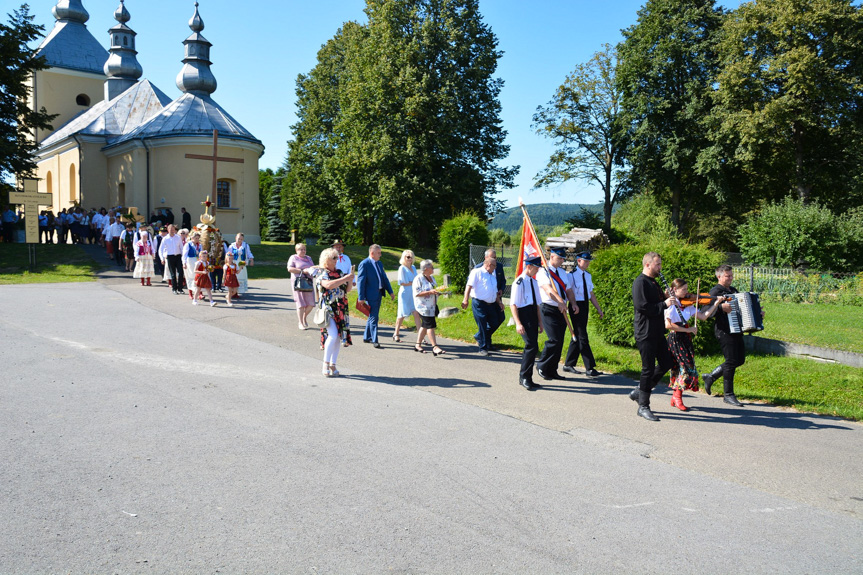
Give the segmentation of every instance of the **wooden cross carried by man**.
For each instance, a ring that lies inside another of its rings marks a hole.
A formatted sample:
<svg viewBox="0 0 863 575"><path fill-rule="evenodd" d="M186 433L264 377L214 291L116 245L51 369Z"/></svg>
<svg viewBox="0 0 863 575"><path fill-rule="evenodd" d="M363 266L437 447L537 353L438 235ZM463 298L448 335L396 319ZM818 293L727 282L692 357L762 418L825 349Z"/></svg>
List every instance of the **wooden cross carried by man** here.
<svg viewBox="0 0 863 575"><path fill-rule="evenodd" d="M53 195L50 193L38 193L38 180L30 178L22 178L24 191L9 191L9 204L24 205L25 222L26 243L31 244L38 244L40 240L39 235L39 224L38 220L39 210L39 206L53 206Z"/></svg>
<svg viewBox="0 0 863 575"><path fill-rule="evenodd" d="M214 129L213 132L213 152L212 156L201 155L197 154L185 154L185 158L190 159L195 159L212 161L213 165L212 186L212 197L217 199L217 170L218 162L240 163L244 163L244 159L240 158L218 157L218 130Z"/></svg>

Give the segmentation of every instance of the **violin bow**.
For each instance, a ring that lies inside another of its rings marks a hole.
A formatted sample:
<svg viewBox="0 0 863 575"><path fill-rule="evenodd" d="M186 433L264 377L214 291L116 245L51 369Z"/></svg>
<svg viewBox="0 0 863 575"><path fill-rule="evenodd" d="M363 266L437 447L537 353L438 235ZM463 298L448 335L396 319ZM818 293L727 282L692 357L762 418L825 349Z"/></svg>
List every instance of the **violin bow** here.
<svg viewBox="0 0 863 575"><path fill-rule="evenodd" d="M696 302L695 303L695 307L696 311L694 317L694 326L696 329L696 333L697 331L697 315L699 310L698 301L699 296L700 292L700 278L698 278L697 281L696 297L695 298Z"/></svg>

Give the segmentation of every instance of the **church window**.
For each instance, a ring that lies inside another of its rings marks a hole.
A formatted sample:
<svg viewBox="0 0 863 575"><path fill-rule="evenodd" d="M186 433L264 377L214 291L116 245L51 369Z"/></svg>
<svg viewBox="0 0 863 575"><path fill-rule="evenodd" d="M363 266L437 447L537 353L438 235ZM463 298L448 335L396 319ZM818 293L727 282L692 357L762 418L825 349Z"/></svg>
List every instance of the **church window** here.
<svg viewBox="0 0 863 575"><path fill-rule="evenodd" d="M125 207L126 203L126 187L125 183L118 183L118 200L117 204Z"/></svg>
<svg viewBox="0 0 863 575"><path fill-rule="evenodd" d="M231 182L227 180L219 180L217 183L217 208L231 208Z"/></svg>
<svg viewBox="0 0 863 575"><path fill-rule="evenodd" d="M46 176L46 181L47 193L52 195L53 191L53 177L51 172L49 171Z"/></svg>
<svg viewBox="0 0 863 575"><path fill-rule="evenodd" d="M123 39L123 44L124 46L128 46L128 37L124 36Z"/></svg>
<svg viewBox="0 0 863 575"><path fill-rule="evenodd" d="M80 94L76 96L76 104L89 107L91 101L89 97L85 94Z"/></svg>
<svg viewBox="0 0 863 575"><path fill-rule="evenodd" d="M77 195L77 179L76 166L72 163L69 168L69 201L73 203L78 200Z"/></svg>

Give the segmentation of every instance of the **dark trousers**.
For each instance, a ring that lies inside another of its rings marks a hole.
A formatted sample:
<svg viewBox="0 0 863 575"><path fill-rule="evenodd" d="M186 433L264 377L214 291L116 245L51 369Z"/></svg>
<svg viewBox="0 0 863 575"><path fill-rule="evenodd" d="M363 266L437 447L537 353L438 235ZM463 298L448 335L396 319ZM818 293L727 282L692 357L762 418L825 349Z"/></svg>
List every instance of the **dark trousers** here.
<svg viewBox="0 0 863 575"><path fill-rule="evenodd" d="M209 274L210 276L212 286L214 290L219 290L222 286L223 272L223 268L216 268L213 272Z"/></svg>
<svg viewBox="0 0 863 575"><path fill-rule="evenodd" d="M122 251L119 237L116 237L111 240L114 254L115 262L119 265L124 265L124 252Z"/></svg>
<svg viewBox="0 0 863 575"><path fill-rule="evenodd" d="M717 332L718 338L725 361L722 365L723 385L725 394L734 394L733 382L736 368L742 366L745 362L745 350L743 334L730 334L723 332Z"/></svg>
<svg viewBox="0 0 863 575"><path fill-rule="evenodd" d="M668 347L667 340L660 334L637 342L642 362L641 374L639 383L640 395L639 405L649 407L650 394L652 390L673 365L674 359Z"/></svg>
<svg viewBox="0 0 863 575"><path fill-rule="evenodd" d="M173 291L182 291L183 274L182 257L181 255L168 255L166 258L169 274L171 278Z"/></svg>
<svg viewBox="0 0 863 575"><path fill-rule="evenodd" d="M489 303L479 300L476 298L472 298L472 309L475 321L478 327L477 338L477 342L480 349L491 350L491 340L493 332L499 327L501 312L498 302Z"/></svg>
<svg viewBox="0 0 863 575"><path fill-rule="evenodd" d="M556 306L543 303L541 307L542 324L547 337L542 353L536 364L538 369L543 371L545 375L549 376L558 372L558 366L562 354L562 350L567 328L566 319Z"/></svg>
<svg viewBox="0 0 863 575"><path fill-rule="evenodd" d="M526 379L531 382L536 357L538 353L538 332L539 320L537 316L537 311L536 304L532 304L518 309L518 318L524 328L525 333L521 336L525 344L520 371L520 379Z"/></svg>
<svg viewBox="0 0 863 575"><path fill-rule="evenodd" d="M571 367L576 367L580 355L583 359L584 366L587 372L595 368L596 364L589 342L587 331L588 316L589 310L589 302L577 302L579 309L579 314L573 313L571 309L569 310L570 316L577 341L570 342L565 361L565 365Z"/></svg>

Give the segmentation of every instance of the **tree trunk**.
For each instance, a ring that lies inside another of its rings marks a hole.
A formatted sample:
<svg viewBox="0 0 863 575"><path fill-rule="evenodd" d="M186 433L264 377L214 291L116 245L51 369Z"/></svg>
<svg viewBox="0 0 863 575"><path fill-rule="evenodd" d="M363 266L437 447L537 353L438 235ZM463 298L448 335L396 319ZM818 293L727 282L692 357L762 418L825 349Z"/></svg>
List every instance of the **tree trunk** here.
<svg viewBox="0 0 863 575"><path fill-rule="evenodd" d="M607 234L609 234L611 230L611 224L610 226L612 211L611 184L612 176L612 172L610 163L606 165L605 172L604 201L604 222L603 231Z"/></svg>
<svg viewBox="0 0 863 575"><path fill-rule="evenodd" d="M363 219L361 224L364 244L368 246L375 242L373 240L374 236L374 217L367 217Z"/></svg>
<svg viewBox="0 0 863 575"><path fill-rule="evenodd" d="M804 136L803 129L798 122L794 122L792 126L792 132L795 145L795 186L800 200L805 204L809 204L811 193L811 186L807 185L804 167Z"/></svg>

